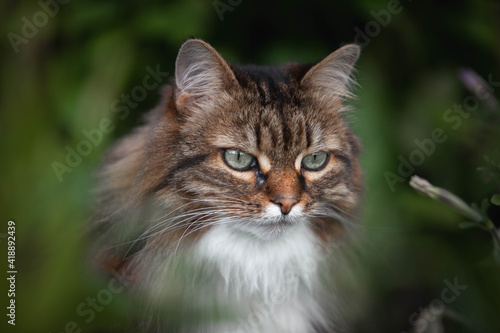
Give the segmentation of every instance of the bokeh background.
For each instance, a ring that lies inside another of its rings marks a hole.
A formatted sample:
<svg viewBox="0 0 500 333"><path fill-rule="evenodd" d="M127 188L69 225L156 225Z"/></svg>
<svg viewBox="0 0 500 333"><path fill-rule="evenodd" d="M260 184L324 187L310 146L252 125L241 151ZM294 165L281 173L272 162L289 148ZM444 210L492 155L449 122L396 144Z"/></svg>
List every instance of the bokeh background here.
<svg viewBox="0 0 500 333"><path fill-rule="evenodd" d="M119 293L88 322L75 309L108 285L87 271L83 234L91 200L92 175L108 145L140 123L142 115L159 102L158 90L151 90L122 120L114 110L121 97L141 85L149 66L173 74L176 54L183 41L192 35L208 41L226 58L236 63L277 64L289 61L309 62L319 60L344 43L356 42L364 47L357 69L358 89L352 123L364 146L362 161L366 176L366 193L362 215L365 231L356 277L363 285L362 309L354 317L359 332L383 332L422 331L443 322L444 332L500 332L500 264L494 259L492 235L481 228L459 228L467 219L448 206L417 193L408 184L410 173L419 175L463 198L465 202L478 204L494 223L499 221L499 209L488 201L499 189L500 110L497 100L500 96L500 2L479 0L445 1L404 0L300 1L293 0L261 1L236 0L134 1L67 1L63 4L52 1L4 1L0 3L1 40L0 47L0 114L1 236L2 286L6 286L7 222L14 219L17 230L17 326L8 326L2 310L1 332L99 332L109 325L117 325L127 317L128 297ZM82 131L96 129L103 118L110 118L114 128L59 180L53 162L65 163L68 146L74 149L85 137ZM442 312L444 280L467 287ZM441 129L447 139L428 144L424 156L415 140L428 143L435 129ZM406 174L398 171L402 159L409 160L412 154L419 162ZM431 318L418 321L417 315L431 304ZM6 288L2 288L2 309L7 306ZM473 112L454 112L461 106ZM484 98L473 97L480 92Z"/></svg>

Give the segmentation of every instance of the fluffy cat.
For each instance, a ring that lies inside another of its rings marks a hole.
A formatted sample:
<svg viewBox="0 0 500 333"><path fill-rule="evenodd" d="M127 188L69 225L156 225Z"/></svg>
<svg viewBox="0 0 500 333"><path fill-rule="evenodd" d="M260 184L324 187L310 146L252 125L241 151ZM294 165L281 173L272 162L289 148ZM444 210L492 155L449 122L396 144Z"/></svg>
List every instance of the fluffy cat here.
<svg viewBox="0 0 500 333"><path fill-rule="evenodd" d="M131 285L130 289L146 300L148 308L143 310L135 331L154 332L266 332L279 333L344 332L341 315L342 309L328 283L335 273L330 269L336 255L335 248L356 224L352 217L356 213L362 189L362 175L357 157L361 147L345 120L345 99L350 97L351 73L360 51L357 45L346 45L315 64L290 63L280 66L238 66L224 60L207 42L191 38L182 45L176 61L175 84L165 87L161 104L148 114L145 124L118 142L110 149L99 177L96 212L92 223L97 261L101 268L123 274ZM178 316L167 315L163 307L173 308Z"/></svg>

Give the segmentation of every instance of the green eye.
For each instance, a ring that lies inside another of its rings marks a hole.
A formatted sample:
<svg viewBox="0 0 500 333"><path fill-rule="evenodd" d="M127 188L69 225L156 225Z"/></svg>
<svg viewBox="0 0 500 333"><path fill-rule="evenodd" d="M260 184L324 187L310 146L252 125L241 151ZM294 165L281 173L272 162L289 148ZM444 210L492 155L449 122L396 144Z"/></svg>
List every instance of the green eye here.
<svg viewBox="0 0 500 333"><path fill-rule="evenodd" d="M325 152L318 152L316 153L310 154L306 156L303 158L301 163L303 168L310 171L318 171L324 168L326 165L329 159L329 154Z"/></svg>
<svg viewBox="0 0 500 333"><path fill-rule="evenodd" d="M222 151L222 155L223 159L228 166L235 170L240 171L245 171L256 165L256 158L252 155L243 152L238 150L227 149Z"/></svg>

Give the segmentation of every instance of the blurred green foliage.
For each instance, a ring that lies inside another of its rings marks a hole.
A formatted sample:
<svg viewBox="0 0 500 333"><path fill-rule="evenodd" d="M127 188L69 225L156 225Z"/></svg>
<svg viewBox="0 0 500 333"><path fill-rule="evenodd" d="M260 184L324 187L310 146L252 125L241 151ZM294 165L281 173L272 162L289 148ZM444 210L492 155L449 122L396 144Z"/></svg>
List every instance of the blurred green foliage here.
<svg viewBox="0 0 500 333"><path fill-rule="evenodd" d="M97 332L107 325L122 322L129 304L125 295L119 294L89 323L76 313L77 306L94 296L109 282L96 279L86 268L84 231L91 200L92 175L108 145L140 122L141 116L159 101L158 90L148 91L147 96L122 120L112 112L113 103L142 83L148 65L173 74L176 51L187 37L196 36L208 41L228 59L238 63L276 64L288 61L310 62L321 59L344 43L356 41L365 45L358 67L359 97L354 103L353 125L364 146L362 161L366 175L366 193L362 219L366 229L358 278L366 290L366 304L355 318L360 332L399 332L412 328L412 314L441 296L445 280L457 280L468 288L447 307L462 319L449 321L449 332L500 332L500 269L491 258L492 242L489 234L475 229L463 230L458 227L464 219L448 207L418 194L408 186L409 176L396 183L393 192L385 179L387 171L398 175L399 155L406 159L418 148L414 140L430 139L433 129L441 128L446 136L413 172L456 194L469 203L478 202L500 192L498 184L475 169L487 166L483 156L491 156L500 143L500 109L483 101L456 129L444 117L447 110L473 96L457 75L460 68L470 68L487 80L500 82L500 3L495 1L401 1L399 13L383 18L387 24L374 23L391 1L358 0L349 2L280 0L272 2L219 0L223 3L240 3L219 14L211 1L75 1L59 6L58 12L38 27L31 37L13 47L12 33L23 36L24 18L32 23L43 7L35 1L3 1L0 5L0 19L2 26L0 100L0 141L2 185L0 191L3 232L9 219L17 222L17 324L14 328L1 321L2 332L63 332L68 322L74 321L83 332ZM64 164L67 146L74 148L85 138L82 131L96 129L103 118L110 118L115 127L82 161L59 181L52 167L54 160ZM488 211L492 221L499 224L499 207L492 205ZM492 94L499 98L500 87L497 83ZM2 238L2 253L6 253L6 242ZM413 322L413 328L422 328L424 324Z"/></svg>

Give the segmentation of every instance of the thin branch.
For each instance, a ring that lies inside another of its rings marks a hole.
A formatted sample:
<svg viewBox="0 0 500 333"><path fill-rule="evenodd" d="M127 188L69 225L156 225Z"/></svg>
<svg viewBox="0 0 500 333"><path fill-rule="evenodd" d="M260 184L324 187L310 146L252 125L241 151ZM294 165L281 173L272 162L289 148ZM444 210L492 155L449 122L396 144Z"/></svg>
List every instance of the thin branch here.
<svg viewBox="0 0 500 333"><path fill-rule="evenodd" d="M463 215L472 220L476 222L481 222L483 219L482 215L474 209L468 205L460 198L454 194L444 189L435 186L431 184L425 179L424 179L415 175L411 176L410 185L419 192L432 198L443 202L450 206Z"/></svg>
<svg viewBox="0 0 500 333"><path fill-rule="evenodd" d="M415 175L410 179L410 184L415 190L436 200L443 202L457 211L466 217L477 223L477 226L485 230L491 234L493 239L494 247L493 253L496 260L500 263L500 235L492 221L486 216L484 216L479 212L467 204L460 198L454 194L444 189L434 186L425 179L424 179Z"/></svg>

